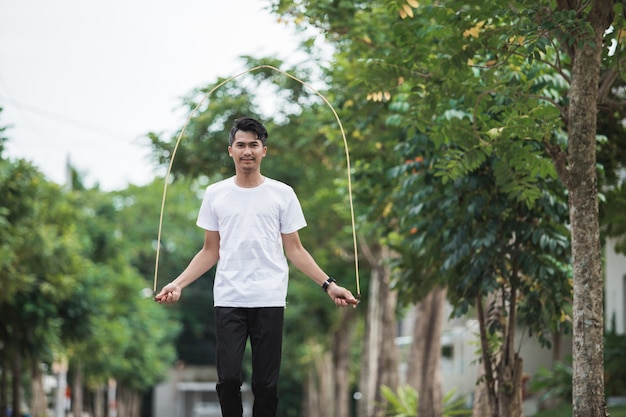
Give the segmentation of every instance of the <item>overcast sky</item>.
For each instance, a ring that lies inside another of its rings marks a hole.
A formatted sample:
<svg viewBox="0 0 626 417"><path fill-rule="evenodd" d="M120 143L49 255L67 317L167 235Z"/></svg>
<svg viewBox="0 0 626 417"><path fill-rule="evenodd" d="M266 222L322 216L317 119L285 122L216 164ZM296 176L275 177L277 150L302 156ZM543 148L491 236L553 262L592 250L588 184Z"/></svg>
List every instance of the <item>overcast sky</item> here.
<svg viewBox="0 0 626 417"><path fill-rule="evenodd" d="M88 187L98 182L103 190L122 189L129 183L141 185L151 181L155 174L149 161L145 135L148 131L173 132L181 126L187 116L180 107L182 98L193 89L214 81L219 76L228 77L245 70L238 57L242 55L264 56L271 55L284 59L297 55L297 36L294 30L280 23L265 10L269 1L255 0L54 0L1 0L0 5L0 106L5 109L0 116L0 126L11 126L5 133L9 139L5 156L29 159L54 182L64 183L66 158L84 175Z"/></svg>

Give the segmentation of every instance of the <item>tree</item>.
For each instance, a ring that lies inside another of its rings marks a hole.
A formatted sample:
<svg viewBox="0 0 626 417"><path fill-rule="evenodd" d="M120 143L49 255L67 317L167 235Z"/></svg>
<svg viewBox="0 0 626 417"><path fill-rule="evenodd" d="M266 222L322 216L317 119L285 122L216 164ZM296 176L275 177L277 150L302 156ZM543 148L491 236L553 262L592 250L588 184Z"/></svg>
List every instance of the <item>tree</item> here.
<svg viewBox="0 0 626 417"><path fill-rule="evenodd" d="M138 187L134 186L112 193L111 197L112 203L116 208L117 233L124 244L124 251L129 262L144 278L146 288L152 290L154 286L156 241L158 234L159 218L164 184L162 178L157 178L149 185ZM202 232L194 224L201 197L203 186L201 181L182 179L168 185L162 226L161 245L157 275L157 290L176 276L189 261L191 255L197 251L202 238ZM186 292L184 302L167 309L171 317L181 321L182 327L176 342L177 359L188 364L214 364L214 324L210 314L212 302L212 273L208 273L194 285L193 291ZM138 217L146 220L137 222Z"/></svg>
<svg viewBox="0 0 626 417"><path fill-rule="evenodd" d="M574 271L575 327L575 350L583 368L575 370L577 376L588 370L594 382L582 387L575 399L575 414L601 413L602 359L601 351L602 307L595 160L596 109L610 109L621 114L621 100L614 87L622 52L619 30L606 31L615 16L620 16L621 5L605 1L531 2L418 2L393 0L379 3L280 2L278 9L306 19L329 34L339 50L358 58L350 69L363 75L359 79L384 101L406 94L407 110L389 119L414 131L426 132L436 143L449 147L437 166L443 179L453 181L477 169L494 154L501 160L496 182L512 200L532 205L542 196L537 181L553 176L556 171L569 192ZM542 147L520 147L528 138L540 143ZM373 16L385 31L373 31ZM552 159L555 169L546 169L546 156ZM578 321L583 317L594 317L585 323ZM519 69L525 66L530 70L522 74ZM581 293L583 287L594 290ZM600 78L601 63L605 65Z"/></svg>
<svg viewBox="0 0 626 417"><path fill-rule="evenodd" d="M132 389L134 398L161 378L173 355L170 342L176 326L166 320L167 312L141 295L146 283L131 267L117 223L118 215L112 202L96 189L70 192L46 180L42 173L26 161L3 159L0 154L0 253L0 274L3 290L0 300L0 348L2 380L0 387L0 411L5 412L8 407L7 392L12 391L12 411L19 415L22 399L24 370L30 370L33 381L32 413L42 414L47 407L46 401L41 402L41 364L50 364L61 357L70 359L71 371L76 377L74 412L81 415L83 370L88 371L87 386L95 389L110 378L118 379L122 388ZM124 415L138 416L136 409Z"/></svg>
<svg viewBox="0 0 626 417"><path fill-rule="evenodd" d="M440 285L446 285L451 300L457 308L457 314L465 314L472 306L476 307L481 336L482 363L491 406L489 415L514 415L521 412L521 360L512 346L518 323L522 324L547 345L552 322L564 316L563 308L571 290L565 265L568 260L567 232L563 223L568 210L563 197L557 198L559 189L554 181L545 183L545 196L538 200L534 209L530 210L522 203L512 205L502 191L495 186L494 160L472 174L445 185L439 181L433 168L438 154L427 153L423 134L407 150L407 164L395 170L404 177L402 195L411 209L403 217L402 235L408 244L397 244L415 256L403 256L407 278L399 281L400 292L407 297L419 297L424 291L426 274L420 281L412 281L410 271L438 271L439 277L433 276ZM484 308L484 300L489 294L494 301ZM417 150L422 154L416 159L408 159Z"/></svg>
<svg viewBox="0 0 626 417"><path fill-rule="evenodd" d="M403 205L401 200L394 197L399 183L387 174L390 168L403 162L403 155L394 151L398 143L406 139L407 132L403 126L386 122L396 109L389 101L389 91L372 89L363 78L364 68L390 52L385 42L376 43L375 48L372 39L385 37L387 29L381 31L378 27L388 27L384 8L381 4L345 2L300 2L282 1L276 7L278 13L289 16L297 22L304 21L321 30L336 50L332 64L325 68L327 79L332 81L327 90L340 107L340 114L350 136L356 183L356 204L360 211L359 233L362 237L361 245L363 256L372 271L367 297L368 316L361 370L360 390L363 394L359 409L360 415L371 415L385 411L374 406L383 400L380 389L383 384L395 390L399 381L397 350L391 342L395 339L396 305L398 296L391 266L399 248L394 246L395 252L390 249L391 235L396 232ZM429 363L433 366L418 370L412 369L408 372L413 375L422 371L421 378L431 383L420 386L420 409L423 414L428 406L441 409L441 390L437 377L441 326L435 326L425 339L424 333L414 338L416 347L423 341L420 357L415 359L415 364ZM439 292L429 310L443 315L443 300ZM401 303L411 305L420 299L404 295L399 298ZM444 322L430 317L422 317L421 324ZM423 270L413 269L414 279L424 278ZM424 296L433 285L424 285ZM418 386L418 377L410 379Z"/></svg>
<svg viewBox="0 0 626 417"><path fill-rule="evenodd" d="M45 180L44 176L30 164L24 161L0 160L0 192L3 198L0 208L0 247L3 254L0 269L3 285L3 293L0 297L0 311L3 318L0 324L0 336L2 356L5 361L2 367L3 376L11 368L14 413L19 412L21 404L21 386L23 369L35 369L43 359L51 359L51 353L69 339L84 336L88 331L85 314L89 307L79 296L80 273L86 264L80 257L81 243L72 220L76 213L69 199L65 198L60 187ZM5 389L2 393L2 408L6 407Z"/></svg>
<svg viewBox="0 0 626 417"><path fill-rule="evenodd" d="M553 131L544 136L545 153L551 156L561 180L568 190L571 228L574 301L573 321L574 337L574 415L599 416L605 413L603 384L602 347L603 324L601 263L598 218L596 160L596 114L609 95L616 76L616 70L608 70L600 80L601 60L604 50L605 62L616 61L607 58L608 51L605 47L614 36L605 34L615 15L612 1L595 1L590 3L574 2L558 2L553 9L546 1L541 4L529 4L521 2L511 9L510 3L502 8L494 4L494 9L475 7L461 20L473 26L466 27L472 39L485 39L485 44L479 48L482 66L495 68L514 62L516 56L548 62L569 82L568 100L557 104L568 132L566 150L557 142ZM507 42L501 32L500 22L513 29L504 35L517 41ZM539 105L550 106L557 103L546 94ZM484 130L479 116L474 112L476 122L472 129L479 131ZM519 117L510 112L510 121L522 122ZM551 53L547 50L552 45L560 45ZM542 17L535 21L534 11ZM487 16L495 17L486 25L487 20ZM468 148L463 157L471 155ZM532 96L526 95L526 100L532 100ZM505 47L513 51L507 54Z"/></svg>
<svg viewBox="0 0 626 417"><path fill-rule="evenodd" d="M141 412L141 396L162 379L175 359L173 341L178 332L178 325L171 319L170 312L153 302L145 275L139 273L142 259L139 248L152 247L152 240L141 235L149 225L148 219L158 219L156 214L151 217L141 204L148 196L153 195L153 208L160 194L154 192L158 187L156 183L145 187L134 187L118 192L103 193L96 189L75 191L71 193L78 207L82 208L76 219L77 227L86 243L81 255L92 261L92 266L83 271L80 299L87 303L90 308L86 316L93 332L67 345L72 373L75 377L73 411L79 414L82 410L82 389L83 383L90 392L99 393L111 378L117 381L117 405L119 413L128 416L138 416ZM136 222L143 217L144 221Z"/></svg>

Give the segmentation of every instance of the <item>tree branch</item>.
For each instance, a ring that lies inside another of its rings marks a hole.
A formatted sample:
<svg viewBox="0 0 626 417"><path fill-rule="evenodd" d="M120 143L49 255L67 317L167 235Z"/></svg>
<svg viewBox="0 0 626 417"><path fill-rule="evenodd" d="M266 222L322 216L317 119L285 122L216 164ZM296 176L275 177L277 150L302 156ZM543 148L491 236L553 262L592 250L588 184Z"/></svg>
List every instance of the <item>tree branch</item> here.
<svg viewBox="0 0 626 417"><path fill-rule="evenodd" d="M602 75L599 84L598 99L598 103L602 103L608 95L617 78L619 77L620 73L619 69L623 63L626 59L618 60L617 68L611 70Z"/></svg>
<svg viewBox="0 0 626 417"><path fill-rule="evenodd" d="M513 257L510 283L510 291L509 312L503 352L503 362L508 365L512 363L514 351L513 349L516 323L517 319L516 309L517 307L517 281L519 277L518 255L517 250Z"/></svg>
<svg viewBox="0 0 626 417"><path fill-rule="evenodd" d="M367 262L371 267L375 268L380 266L380 257L374 254L370 245L366 241L365 239L359 239L361 249L361 253L364 257Z"/></svg>
<svg viewBox="0 0 626 417"><path fill-rule="evenodd" d="M567 156L567 152L563 150L557 145L549 143L547 140L543 140L543 144L548 154L552 159L554 163L557 173L559 177L568 190L570 187L570 175L566 162Z"/></svg>
<svg viewBox="0 0 626 417"><path fill-rule="evenodd" d="M598 109L601 111L617 111L624 118L624 111L626 107L625 101L617 100L606 99L599 103L598 104Z"/></svg>
<svg viewBox="0 0 626 417"><path fill-rule="evenodd" d="M487 389L491 398L496 398L494 373L489 350L489 344L487 338L487 333L485 321L486 320L482 300L480 294L476 298L477 316L478 316L480 339L481 351L481 355L485 372L485 381Z"/></svg>

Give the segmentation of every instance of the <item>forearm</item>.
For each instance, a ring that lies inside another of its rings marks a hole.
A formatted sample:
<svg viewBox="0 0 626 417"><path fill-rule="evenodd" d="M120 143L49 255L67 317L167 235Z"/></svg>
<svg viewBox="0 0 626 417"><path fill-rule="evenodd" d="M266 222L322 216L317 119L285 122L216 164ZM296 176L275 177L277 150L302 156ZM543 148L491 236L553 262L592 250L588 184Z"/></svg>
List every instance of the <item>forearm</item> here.
<svg viewBox="0 0 626 417"><path fill-rule="evenodd" d="M297 268L311 279L321 286L329 277L317 264L309 253L303 248L287 252L287 257ZM335 282L331 282L330 285L324 287L324 289L336 305L342 307L350 305L356 306L358 301L349 290L336 284Z"/></svg>
<svg viewBox="0 0 626 417"><path fill-rule="evenodd" d="M292 251L291 253L286 253L289 260L295 267L320 286L327 280L328 276L315 261L308 251L302 247L297 250Z"/></svg>
<svg viewBox="0 0 626 417"><path fill-rule="evenodd" d="M216 253L208 250L202 249L194 256L188 265L171 283L182 289L188 286L209 270L216 264L218 257Z"/></svg>
<svg viewBox="0 0 626 417"><path fill-rule="evenodd" d="M329 277L319 266L301 243L297 232L283 235L283 241L286 256L292 264L316 283L321 286L327 281ZM326 292L333 302L338 306L343 307L350 305L357 306L358 300L353 296L349 290L336 284L334 281L323 287Z"/></svg>

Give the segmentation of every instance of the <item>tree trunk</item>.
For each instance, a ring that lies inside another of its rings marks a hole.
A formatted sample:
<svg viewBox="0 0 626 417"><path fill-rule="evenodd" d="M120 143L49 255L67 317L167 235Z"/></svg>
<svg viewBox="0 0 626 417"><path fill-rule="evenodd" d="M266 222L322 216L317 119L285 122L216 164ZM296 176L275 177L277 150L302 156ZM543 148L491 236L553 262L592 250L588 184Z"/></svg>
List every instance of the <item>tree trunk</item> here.
<svg viewBox="0 0 626 417"><path fill-rule="evenodd" d="M598 86L601 61L602 37L613 18L613 0L597 0L592 3L592 9L589 16L595 34L594 38L588 38L583 30L582 39L575 41L578 46L573 57L568 127L568 161L569 177L566 182L569 194L573 272L573 417L606 417L606 407L604 391L603 352L603 280L601 268L601 256L597 199L598 195L596 169L596 143Z"/></svg>
<svg viewBox="0 0 626 417"><path fill-rule="evenodd" d="M417 390L418 396L418 416L441 417L443 413L441 378L441 335L442 331L446 290L436 285L430 292L419 304L413 330L412 342L408 358L407 383Z"/></svg>
<svg viewBox="0 0 626 417"><path fill-rule="evenodd" d="M120 417L134 417L130 415L130 405L128 399L128 394L127 389L118 383L116 394L117 402L117 415Z"/></svg>
<svg viewBox="0 0 626 417"><path fill-rule="evenodd" d="M94 394L93 409L93 417L104 417L105 399L105 387L99 387L95 390Z"/></svg>
<svg viewBox="0 0 626 417"><path fill-rule="evenodd" d="M319 398L319 394L318 385L316 384L315 371L309 366L306 377L303 383L303 394L301 410L302 414L302 417L316 417L317 415L314 410L318 409Z"/></svg>
<svg viewBox="0 0 626 417"><path fill-rule="evenodd" d="M497 401L495 374L493 362L493 354L490 349L487 335L488 321L487 313L485 314L482 297L478 296L476 302L477 318L479 326L480 340L480 353L482 366L480 384L482 386L481 395L481 407L480 414L473 414L483 417L497 417L498 406ZM488 306L493 306L495 303L493 294L489 294Z"/></svg>
<svg viewBox="0 0 626 417"><path fill-rule="evenodd" d="M4 416L8 415L8 383L7 379L8 367L9 363L8 362L7 353L6 349L1 350L2 356L0 366L0 416Z"/></svg>
<svg viewBox="0 0 626 417"><path fill-rule="evenodd" d="M504 336L503 344L496 372L498 385L497 389L498 397L499 417L523 417L522 392L523 362L515 350L514 344L517 322L517 301L518 295L516 286L512 283L509 293L509 297L507 302L504 290L501 294L504 301L499 303L503 309L502 314L506 318L505 325L503 330ZM517 282L519 272L517 255L512 258L511 281L513 283Z"/></svg>
<svg viewBox="0 0 626 417"><path fill-rule="evenodd" d="M22 359L20 355L16 353L12 365L12 416L21 416L21 392L20 388L21 384L21 363Z"/></svg>
<svg viewBox="0 0 626 417"><path fill-rule="evenodd" d="M324 417L333 415L336 401L334 375L334 366L332 354L326 350L323 346L314 341L309 342L309 348L313 361L314 367L309 369L306 380L303 384L305 394L304 403L302 414L308 417Z"/></svg>
<svg viewBox="0 0 626 417"><path fill-rule="evenodd" d="M353 309L342 309L340 314L342 315L341 321L342 325L333 334L333 348L332 350L334 358L335 389L334 389L336 401L333 416L338 417L349 417L350 413L350 388L349 369L353 330L353 323L356 316Z"/></svg>
<svg viewBox="0 0 626 417"><path fill-rule="evenodd" d="M140 417L141 413L141 395L135 390L131 389L118 385L117 394L117 415L121 417Z"/></svg>
<svg viewBox="0 0 626 417"><path fill-rule="evenodd" d="M485 374L485 367L480 365L479 370L478 381L481 381L476 384L474 390L474 398L473 405L472 416L483 416L488 417L494 415L494 410L492 409L488 390L484 380Z"/></svg>
<svg viewBox="0 0 626 417"><path fill-rule="evenodd" d="M82 417L83 409L83 385L84 371L82 362L79 361L75 367L74 373L73 394L72 411L74 416Z"/></svg>
<svg viewBox="0 0 626 417"><path fill-rule="evenodd" d="M498 387L497 391L498 401L498 417L523 417L522 392L523 362L521 358L516 354L514 354L512 360L507 362L501 361L497 368L498 380Z"/></svg>
<svg viewBox="0 0 626 417"><path fill-rule="evenodd" d="M399 383L398 366L398 350L395 344L396 334L396 319L395 312L397 301L397 295L390 287L390 272L382 260L391 257L391 251L386 247L371 247L362 241L361 250L372 270L372 274L368 294L368 305L366 335L366 342L362 357L360 385L362 397L359 403L358 415L364 417L384 416L383 410L378 406L382 400L379 389L381 385L385 385L396 391Z"/></svg>
<svg viewBox="0 0 626 417"><path fill-rule="evenodd" d="M32 395L30 409L30 414L33 416L45 416L47 412L47 399L43 384L43 374L41 370L41 364L37 361L33 361L31 371L31 383Z"/></svg>
<svg viewBox="0 0 626 417"><path fill-rule="evenodd" d="M139 417L141 416L142 408L142 397L141 393L137 391L133 391L132 399L131 414L131 415L135 417Z"/></svg>
<svg viewBox="0 0 626 417"><path fill-rule="evenodd" d="M379 268L378 279L380 279L380 298L382 309L381 313L380 334L380 346L378 349L378 366L376 376L376 393L375 400L379 403L383 401L380 391L380 387L384 384L396 392L399 385L398 354L398 350L396 344L397 328L396 317L397 293L391 289L390 276L390 270L383 261ZM378 259L383 260L390 258L390 251L388 247L382 247L381 255ZM383 410L379 410L374 414L377 416L384 416Z"/></svg>
<svg viewBox="0 0 626 417"><path fill-rule="evenodd" d="M381 322L380 281L374 268L373 267L368 291L367 310L363 349L361 359L361 366L359 382L359 387L361 394L357 407L357 415L360 417L368 417L374 415L375 405L374 399L376 394L376 380L373 376L377 374L378 358L378 352L380 345L381 331L380 333Z"/></svg>
<svg viewBox="0 0 626 417"><path fill-rule="evenodd" d="M332 416L332 413L335 407L336 397L333 391L334 383L334 378L332 354L329 352L325 352L319 357L321 358L318 370L319 380L318 379L320 396L319 399L320 402L317 407L318 411L320 417Z"/></svg>
<svg viewBox="0 0 626 417"><path fill-rule="evenodd" d="M399 367L398 350L396 345L397 329L396 309L397 303L397 293L391 289L390 278L390 272L386 266L383 269L381 290L381 300L383 301L381 343L380 354L379 359L380 365L378 369L378 379L377 388L383 385L387 386L396 392L399 385ZM379 388L376 400L382 401Z"/></svg>
<svg viewBox="0 0 626 417"><path fill-rule="evenodd" d="M509 291L503 289L495 293L489 294L487 303L488 307L487 312L485 312L482 298L478 297L476 305L479 324L482 368L481 388L479 402L474 407L474 415L482 416L507 417L523 417L522 390L523 362L514 348L514 336L516 331L517 291L513 286ZM492 352L489 347L488 336L488 328L495 323L501 323L502 343L498 352ZM512 282L516 281L518 272L516 259L513 259L511 272Z"/></svg>

